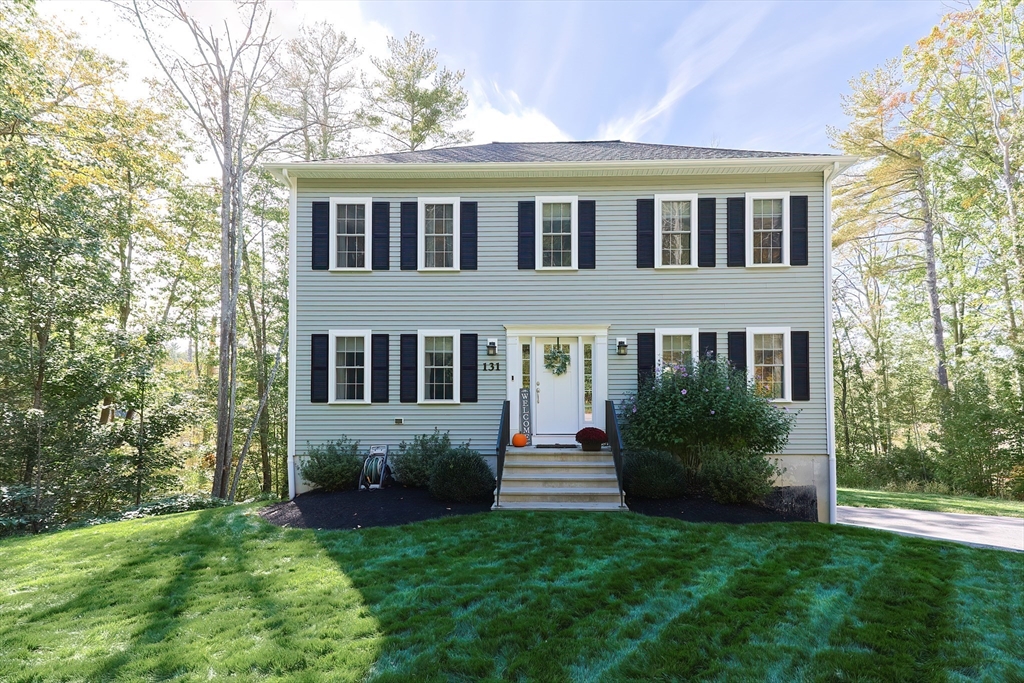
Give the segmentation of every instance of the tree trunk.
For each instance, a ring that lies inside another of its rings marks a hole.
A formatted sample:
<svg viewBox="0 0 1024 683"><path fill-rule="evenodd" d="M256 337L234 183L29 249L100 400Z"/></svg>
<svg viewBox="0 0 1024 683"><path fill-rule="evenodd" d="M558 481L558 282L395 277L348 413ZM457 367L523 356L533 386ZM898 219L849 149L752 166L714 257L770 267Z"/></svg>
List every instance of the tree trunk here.
<svg viewBox="0 0 1024 683"><path fill-rule="evenodd" d="M231 205L233 181L232 172L233 156L229 102L229 93L223 92L222 97L222 123L223 141L221 215L221 287L218 380L216 453L212 495L218 498L227 498L227 475L233 449L232 400L231 380L233 336L233 259L235 243L231 212Z"/></svg>
<svg viewBox="0 0 1024 683"><path fill-rule="evenodd" d="M944 341L944 332L937 281L936 259L935 255L933 219L923 171L920 169L917 181L917 189L924 225L922 236L925 251L926 287L931 311L933 343L936 360L936 379L941 390L947 393L949 388Z"/></svg>

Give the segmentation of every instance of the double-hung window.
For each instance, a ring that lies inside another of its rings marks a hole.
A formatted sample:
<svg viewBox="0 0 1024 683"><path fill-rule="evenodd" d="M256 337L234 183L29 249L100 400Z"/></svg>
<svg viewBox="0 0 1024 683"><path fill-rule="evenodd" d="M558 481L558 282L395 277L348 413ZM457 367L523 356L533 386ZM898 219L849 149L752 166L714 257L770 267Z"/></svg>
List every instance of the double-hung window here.
<svg viewBox="0 0 1024 683"><path fill-rule="evenodd" d="M659 368L667 370L698 362L698 328L655 328L655 357Z"/></svg>
<svg viewBox="0 0 1024 683"><path fill-rule="evenodd" d="M371 331L367 330L331 330L329 334L329 366L330 370L329 383L329 399L331 403L369 403L370 397L367 382L369 375L369 366Z"/></svg>
<svg viewBox="0 0 1024 683"><path fill-rule="evenodd" d="M536 262L538 270L574 270L578 268L578 196L561 196L559 197L536 197Z"/></svg>
<svg viewBox="0 0 1024 683"><path fill-rule="evenodd" d="M421 197L418 201L418 270L459 271L460 257L460 199L456 197Z"/></svg>
<svg viewBox="0 0 1024 683"><path fill-rule="evenodd" d="M418 364L418 384L419 388L418 399L420 403L460 403L460 334L458 330L419 330L418 335L419 359Z"/></svg>
<svg viewBox="0 0 1024 683"><path fill-rule="evenodd" d="M372 243L370 232L370 223L372 199L363 197L332 197L330 201L330 224L331 228L330 269L338 271L362 271L371 269Z"/></svg>
<svg viewBox="0 0 1024 683"><path fill-rule="evenodd" d="M697 240L696 220L697 216L697 196L693 194L679 194L677 195L655 195L655 234L656 254L655 267L662 268L696 267Z"/></svg>
<svg viewBox="0 0 1024 683"><path fill-rule="evenodd" d="M753 267L789 266L789 235L790 227L789 204L789 192L771 192L769 193L747 193L745 217L746 227L746 266Z"/></svg>
<svg viewBox="0 0 1024 683"><path fill-rule="evenodd" d="M786 327L766 328L747 328L747 366L757 392L763 396L776 401L789 401L791 396L792 370L790 328Z"/></svg>

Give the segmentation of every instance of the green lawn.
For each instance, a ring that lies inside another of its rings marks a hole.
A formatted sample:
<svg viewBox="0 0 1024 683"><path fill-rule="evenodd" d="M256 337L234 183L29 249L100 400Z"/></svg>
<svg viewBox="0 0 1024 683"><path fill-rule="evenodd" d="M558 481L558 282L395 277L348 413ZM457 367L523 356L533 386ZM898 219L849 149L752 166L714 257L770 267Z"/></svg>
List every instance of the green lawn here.
<svg viewBox="0 0 1024 683"><path fill-rule="evenodd" d="M0 543L0 681L273 680L473 681L482 680L565 681L727 680L732 681L1024 681L1024 555L909 538L864 529L800 523L742 526L693 524L626 513L491 513L399 527L330 532L282 529L266 524L248 508L230 508L123 522Z"/></svg>
<svg viewBox="0 0 1024 683"><path fill-rule="evenodd" d="M837 492L837 504L844 506L913 509L919 510L1003 516L1024 517L1024 502L996 498L920 493L896 493L883 491L839 488Z"/></svg>

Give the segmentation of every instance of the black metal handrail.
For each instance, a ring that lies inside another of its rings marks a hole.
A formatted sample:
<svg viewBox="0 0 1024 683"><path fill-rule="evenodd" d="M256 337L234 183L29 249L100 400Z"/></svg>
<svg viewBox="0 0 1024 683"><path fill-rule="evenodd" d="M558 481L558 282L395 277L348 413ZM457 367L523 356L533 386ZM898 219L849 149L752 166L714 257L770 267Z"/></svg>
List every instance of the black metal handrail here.
<svg viewBox="0 0 1024 683"><path fill-rule="evenodd" d="M497 508L500 504L500 494L505 456L507 448L510 442L510 401L506 399L503 403L501 418L498 433L496 447L496 454L497 458L496 467L496 482L495 505Z"/></svg>
<svg viewBox="0 0 1024 683"><path fill-rule="evenodd" d="M622 455L623 445L614 402L611 400L606 400L606 407L605 411L606 419L606 431L609 444L612 452L616 473L620 498L620 506L625 507L622 480Z"/></svg>

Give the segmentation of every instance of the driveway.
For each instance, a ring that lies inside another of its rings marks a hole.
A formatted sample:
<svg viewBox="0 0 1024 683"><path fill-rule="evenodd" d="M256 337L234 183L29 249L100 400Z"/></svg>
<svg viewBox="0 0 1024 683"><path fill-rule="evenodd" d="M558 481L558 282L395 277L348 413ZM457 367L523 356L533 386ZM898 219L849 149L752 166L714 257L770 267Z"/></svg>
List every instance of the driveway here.
<svg viewBox="0 0 1024 683"><path fill-rule="evenodd" d="M838 506L837 511L837 523L867 527L908 535L941 540L948 540L978 546L1024 551L1024 518L1006 517L900 509L854 507Z"/></svg>

